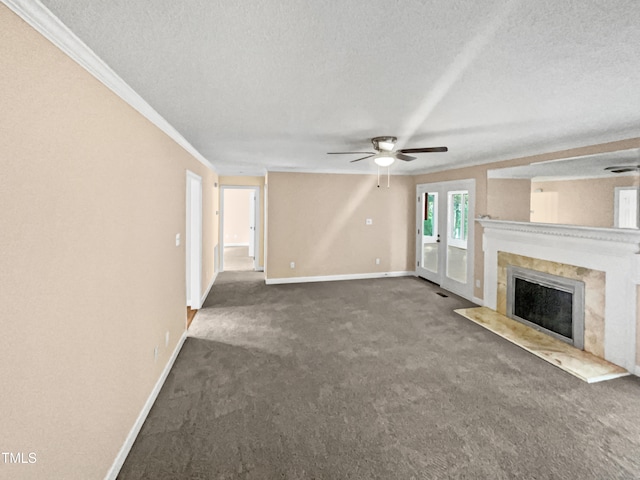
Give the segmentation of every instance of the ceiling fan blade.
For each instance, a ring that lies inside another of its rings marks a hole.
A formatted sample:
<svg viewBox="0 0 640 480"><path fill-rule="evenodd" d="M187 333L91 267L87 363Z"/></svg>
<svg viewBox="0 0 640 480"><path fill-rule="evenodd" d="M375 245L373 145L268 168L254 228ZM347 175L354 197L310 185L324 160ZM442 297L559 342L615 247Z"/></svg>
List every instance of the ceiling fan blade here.
<svg viewBox="0 0 640 480"><path fill-rule="evenodd" d="M368 154L375 155L375 152L329 152L326 154Z"/></svg>
<svg viewBox="0 0 640 480"><path fill-rule="evenodd" d="M449 148L442 146L444 147L415 148L397 150L401 153L422 153L443 152L447 152Z"/></svg>
<svg viewBox="0 0 640 480"><path fill-rule="evenodd" d="M370 158L371 157L375 155L376 154L372 154L355 160L353 160L349 163L351 163L359 161Z"/></svg>
<svg viewBox="0 0 640 480"><path fill-rule="evenodd" d="M410 155L405 155L401 153L396 153L395 157L399 160L408 161L412 161L416 159L418 157L408 156Z"/></svg>

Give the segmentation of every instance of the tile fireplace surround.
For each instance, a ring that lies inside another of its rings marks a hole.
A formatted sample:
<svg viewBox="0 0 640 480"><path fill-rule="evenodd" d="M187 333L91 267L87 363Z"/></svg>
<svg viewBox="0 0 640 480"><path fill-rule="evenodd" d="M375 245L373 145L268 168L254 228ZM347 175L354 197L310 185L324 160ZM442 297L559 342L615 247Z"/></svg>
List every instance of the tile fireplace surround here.
<svg viewBox="0 0 640 480"><path fill-rule="evenodd" d="M636 359L637 339L637 293L640 282L640 231L629 230L477 219L483 228L484 272L484 306L505 314L506 284L505 269L509 264L584 281L586 290L585 299L585 350L622 367L636 375L640 375L640 362Z"/></svg>

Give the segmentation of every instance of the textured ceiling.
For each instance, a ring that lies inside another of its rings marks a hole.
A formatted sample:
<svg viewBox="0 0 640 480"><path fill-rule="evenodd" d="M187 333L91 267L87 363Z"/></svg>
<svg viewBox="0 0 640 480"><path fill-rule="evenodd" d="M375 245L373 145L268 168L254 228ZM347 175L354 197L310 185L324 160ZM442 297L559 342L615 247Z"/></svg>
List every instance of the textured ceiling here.
<svg viewBox="0 0 640 480"><path fill-rule="evenodd" d="M634 176L638 177L638 172L621 174L604 170L608 167L622 166L640 167L640 149L636 148L627 150L549 161L539 162L526 165L488 170L487 174L488 178L513 179L536 179L537 181L582 178L607 178L621 175Z"/></svg>
<svg viewBox="0 0 640 480"><path fill-rule="evenodd" d="M351 156L325 155L328 151L371 150L370 137L395 134L401 147L449 146L449 153L422 154L412 163L396 162L391 169L396 173L419 173L640 136L640 2L633 0L519 0L417 0L303 1L249 0L243 1L177 0L41 0L57 16L224 174L257 174L267 170L373 172L376 166L369 160L351 164Z"/></svg>

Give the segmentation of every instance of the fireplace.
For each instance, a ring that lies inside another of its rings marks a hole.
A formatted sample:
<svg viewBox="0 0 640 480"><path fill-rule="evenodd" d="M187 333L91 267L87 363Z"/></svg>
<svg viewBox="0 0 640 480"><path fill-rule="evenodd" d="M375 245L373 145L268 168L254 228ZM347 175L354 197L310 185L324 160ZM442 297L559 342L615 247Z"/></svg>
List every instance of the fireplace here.
<svg viewBox="0 0 640 480"><path fill-rule="evenodd" d="M636 359L636 340L640 344L640 313L640 230L581 227L479 219L483 229L484 273L484 306L507 316L507 267L510 265L584 282L584 313L583 350L640 375L640 347Z"/></svg>
<svg viewBox="0 0 640 480"><path fill-rule="evenodd" d="M577 280L530 269L509 265L507 269L507 316L511 318L568 343L580 349L584 349L584 307L585 287L584 282Z"/></svg>

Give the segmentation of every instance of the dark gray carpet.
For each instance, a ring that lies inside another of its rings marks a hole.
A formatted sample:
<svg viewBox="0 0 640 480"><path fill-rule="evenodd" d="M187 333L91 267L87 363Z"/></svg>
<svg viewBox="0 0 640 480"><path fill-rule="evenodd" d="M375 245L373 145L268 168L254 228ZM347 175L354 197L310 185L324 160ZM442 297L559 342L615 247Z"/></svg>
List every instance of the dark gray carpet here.
<svg viewBox="0 0 640 480"><path fill-rule="evenodd" d="M440 289L417 278L403 278L273 286L265 286L259 273L221 273L204 307L195 318L189 337L118 478L127 479L448 479L640 479L640 378L630 377L589 385L556 368L451 311L472 305L452 295L445 299L436 294Z"/></svg>

